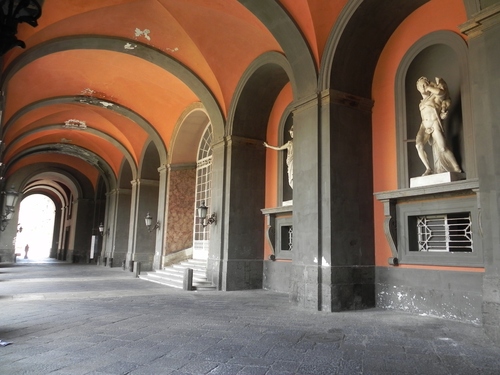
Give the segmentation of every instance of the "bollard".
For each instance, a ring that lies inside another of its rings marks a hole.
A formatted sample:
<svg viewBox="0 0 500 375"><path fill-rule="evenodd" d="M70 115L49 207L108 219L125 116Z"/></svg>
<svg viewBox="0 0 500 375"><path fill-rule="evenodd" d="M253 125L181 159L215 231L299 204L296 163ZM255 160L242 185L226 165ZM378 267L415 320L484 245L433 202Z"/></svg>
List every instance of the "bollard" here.
<svg viewBox="0 0 500 375"><path fill-rule="evenodd" d="M126 270L126 260L123 260L122 263L122 269L125 270Z"/></svg>
<svg viewBox="0 0 500 375"><path fill-rule="evenodd" d="M189 268L187 268L184 270L183 281L183 289L187 291L192 291L193 289L193 269Z"/></svg>
<svg viewBox="0 0 500 375"><path fill-rule="evenodd" d="M108 258L108 264L109 268L112 268L113 266L113 258Z"/></svg>
<svg viewBox="0 0 500 375"><path fill-rule="evenodd" d="M134 261L132 260L130 260L129 263L129 271L132 272L133 272L134 265Z"/></svg>
<svg viewBox="0 0 500 375"><path fill-rule="evenodd" d="M134 277L138 277L140 273L140 269L141 263L136 261L133 261L133 267Z"/></svg>

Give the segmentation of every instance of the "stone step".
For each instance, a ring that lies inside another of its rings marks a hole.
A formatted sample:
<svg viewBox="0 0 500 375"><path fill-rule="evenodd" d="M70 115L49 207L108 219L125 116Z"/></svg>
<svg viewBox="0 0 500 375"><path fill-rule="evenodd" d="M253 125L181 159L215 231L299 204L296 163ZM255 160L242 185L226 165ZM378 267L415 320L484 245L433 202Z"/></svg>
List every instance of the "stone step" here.
<svg viewBox="0 0 500 375"><path fill-rule="evenodd" d="M193 269L193 290L204 291L209 291L216 290L216 287L206 280L206 260L193 260L191 259L186 261L163 268L165 269L149 272L139 274L139 279L157 283L179 289L183 289L183 281L185 270L188 268Z"/></svg>

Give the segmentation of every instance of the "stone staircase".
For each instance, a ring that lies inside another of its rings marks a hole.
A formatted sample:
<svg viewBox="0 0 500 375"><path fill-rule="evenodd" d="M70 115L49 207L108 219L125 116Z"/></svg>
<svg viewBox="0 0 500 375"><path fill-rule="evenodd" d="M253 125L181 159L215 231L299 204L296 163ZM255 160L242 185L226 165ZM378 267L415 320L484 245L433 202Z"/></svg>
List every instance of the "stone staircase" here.
<svg viewBox="0 0 500 375"><path fill-rule="evenodd" d="M216 287L209 282L206 277L206 272L207 264L206 260L200 260L191 259L166 267L162 270L153 271L142 273L138 276L141 279L179 289L183 289L183 282L185 270L189 268L193 270L193 290L204 291L215 291Z"/></svg>

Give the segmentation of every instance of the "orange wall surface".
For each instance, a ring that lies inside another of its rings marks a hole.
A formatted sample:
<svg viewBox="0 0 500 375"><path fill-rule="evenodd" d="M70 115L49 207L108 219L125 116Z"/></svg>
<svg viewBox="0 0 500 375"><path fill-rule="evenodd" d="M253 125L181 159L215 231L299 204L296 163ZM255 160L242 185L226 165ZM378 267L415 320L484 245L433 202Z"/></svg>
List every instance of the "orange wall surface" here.
<svg viewBox="0 0 500 375"><path fill-rule="evenodd" d="M466 12L462 3L455 0L434 0L419 8L399 26L389 40L381 54L375 72L372 91L374 101L373 116L373 152L374 192L397 190L396 129L395 86L396 73L400 62L413 44L429 33L440 30L449 30L460 34L458 26L467 21ZM374 198L375 238L375 253L377 266L388 266L388 259L392 254L383 229L384 219L383 204ZM451 269L448 267L437 267L441 269ZM417 268L417 266L405 266L408 267Z"/></svg>
<svg viewBox="0 0 500 375"><path fill-rule="evenodd" d="M274 146L278 146L279 132L279 125L285 109L293 101L293 95L291 85L287 84L280 93L273 107L267 129L266 142ZM266 151L266 175L265 208L272 208L278 206L278 153L279 151L268 149ZM264 259L266 259L272 254L272 250L266 239L264 242ZM265 223L265 230L267 230Z"/></svg>

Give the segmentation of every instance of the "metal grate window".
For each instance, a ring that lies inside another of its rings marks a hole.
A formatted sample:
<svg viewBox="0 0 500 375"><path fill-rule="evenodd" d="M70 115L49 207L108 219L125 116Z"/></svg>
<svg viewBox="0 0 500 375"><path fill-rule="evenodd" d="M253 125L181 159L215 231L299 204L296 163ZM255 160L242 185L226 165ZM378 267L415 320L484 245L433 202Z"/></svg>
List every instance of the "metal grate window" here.
<svg viewBox="0 0 500 375"><path fill-rule="evenodd" d="M424 216L420 216L416 218L418 241L418 251L427 252L473 252L473 245L470 212L465 213L447 214Z"/></svg>
<svg viewBox="0 0 500 375"><path fill-rule="evenodd" d="M281 229L281 251L292 251L293 249L293 226L282 226Z"/></svg>

